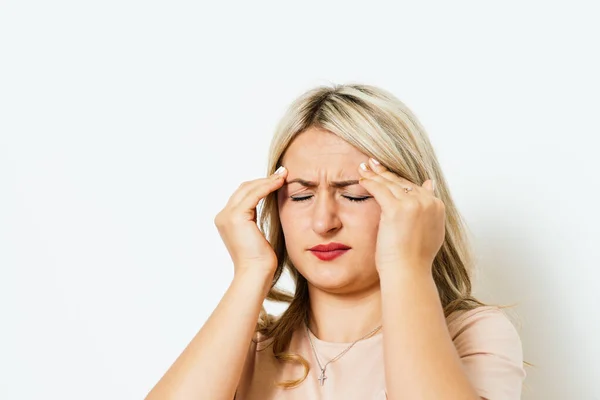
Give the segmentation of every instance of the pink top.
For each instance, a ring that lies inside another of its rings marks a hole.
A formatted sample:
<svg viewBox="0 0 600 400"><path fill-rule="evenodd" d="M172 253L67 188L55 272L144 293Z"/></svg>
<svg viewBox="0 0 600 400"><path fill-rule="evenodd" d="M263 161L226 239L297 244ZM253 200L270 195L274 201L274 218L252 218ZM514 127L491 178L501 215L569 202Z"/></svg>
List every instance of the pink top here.
<svg viewBox="0 0 600 400"><path fill-rule="evenodd" d="M347 353L327 366L325 383L322 387L318 380L320 371L306 333L306 328L302 327L293 333L289 351L302 355L311 365L307 378L297 388L287 389L276 387L272 383L290 379L294 380L304 376L304 367L300 364L285 362L280 363L274 358L270 339L257 344L251 344L239 384L235 400L305 400L309 399L336 400L371 400L386 399L383 352L383 331L356 343ZM446 320L449 332L468 376L480 396L492 400L501 399L505 400L520 399L522 384L526 376L523 366L522 344L516 329L500 308L485 305L474 310L453 312ZM347 348L351 343L337 343L320 341L311 333L311 337L322 365Z"/></svg>

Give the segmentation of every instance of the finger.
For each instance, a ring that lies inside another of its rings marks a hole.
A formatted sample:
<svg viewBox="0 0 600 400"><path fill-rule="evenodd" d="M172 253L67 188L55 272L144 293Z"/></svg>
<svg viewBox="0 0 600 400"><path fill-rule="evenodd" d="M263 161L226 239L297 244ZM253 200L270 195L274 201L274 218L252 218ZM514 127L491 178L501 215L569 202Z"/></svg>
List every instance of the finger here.
<svg viewBox="0 0 600 400"><path fill-rule="evenodd" d="M435 180L431 179L427 181L431 192L435 197Z"/></svg>
<svg viewBox="0 0 600 400"><path fill-rule="evenodd" d="M412 191L415 191L421 194L423 190L432 191L426 186L425 186L428 181L425 181L421 187L419 185L390 171L384 166L377 161L372 158L369 158L369 166L373 172L383 177L392 182L397 186L400 186L401 193L396 187L391 190L396 194L401 195L406 193L404 189L408 187L412 188Z"/></svg>
<svg viewBox="0 0 600 400"><path fill-rule="evenodd" d="M392 193L396 192L398 188L401 188L397 181L391 180L387 178L387 177L380 173L374 172L369 164L365 163L361 163L359 167L360 174L364 177L387 185L389 189Z"/></svg>
<svg viewBox="0 0 600 400"><path fill-rule="evenodd" d="M427 190L425 189L419 188L411 182L407 183L400 183L397 179L391 180L386 177L381 173L377 173L372 170L371 165L377 165L371 163L366 170L364 168L360 168L360 172L364 176L376 181L386 184L389 190L393 195L397 199L405 199L409 192L414 192L410 194L412 198L423 194L422 190ZM385 169L388 173L397 176L397 175L390 172ZM383 172L381 168L379 168L379 172ZM411 188L411 190L407 191L406 188Z"/></svg>
<svg viewBox="0 0 600 400"><path fill-rule="evenodd" d="M391 183L384 178L370 171L365 171L359 167L360 173L364 175L359 180L359 184L363 186L369 193L373 195L375 199L383 209L391 206L396 199L396 197L390 190Z"/></svg>
<svg viewBox="0 0 600 400"><path fill-rule="evenodd" d="M397 174L392 172L383 165L377 161L372 158L369 158L369 166L372 171L378 174L395 183L400 184L407 186L413 186L417 184L405 178L404 178Z"/></svg>
<svg viewBox="0 0 600 400"><path fill-rule="evenodd" d="M251 181L242 183L236 192L232 196L230 200L231 206L240 207L246 210L255 208L261 199L265 197L270 193L280 188L285 181L285 177L287 173L287 169L285 169L279 174L273 174L265 178L261 178Z"/></svg>

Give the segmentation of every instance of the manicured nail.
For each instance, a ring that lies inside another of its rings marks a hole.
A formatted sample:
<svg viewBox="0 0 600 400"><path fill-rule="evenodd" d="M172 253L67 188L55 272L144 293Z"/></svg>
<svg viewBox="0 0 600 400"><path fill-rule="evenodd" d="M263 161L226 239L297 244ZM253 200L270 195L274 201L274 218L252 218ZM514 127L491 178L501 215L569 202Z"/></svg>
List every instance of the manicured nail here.
<svg viewBox="0 0 600 400"><path fill-rule="evenodd" d="M373 163L373 164L377 165L381 165L380 162L379 162L375 159L374 158L370 158L370 159Z"/></svg>
<svg viewBox="0 0 600 400"><path fill-rule="evenodd" d="M282 174L284 172L285 168L284 166L280 166L275 172L274 174Z"/></svg>
<svg viewBox="0 0 600 400"><path fill-rule="evenodd" d="M361 164L359 165L362 170L367 171L368 171L368 165L367 167L366 163L362 162L363 163L359 163Z"/></svg>

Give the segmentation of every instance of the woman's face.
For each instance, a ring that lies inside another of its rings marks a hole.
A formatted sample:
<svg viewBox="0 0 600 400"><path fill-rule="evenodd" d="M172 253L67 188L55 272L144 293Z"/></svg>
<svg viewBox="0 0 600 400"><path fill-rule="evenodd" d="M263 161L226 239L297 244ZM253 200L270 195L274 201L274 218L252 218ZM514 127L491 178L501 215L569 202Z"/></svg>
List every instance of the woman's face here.
<svg viewBox="0 0 600 400"><path fill-rule="evenodd" d="M333 182L360 179L358 169L360 162L367 162L368 157L351 145L326 130L311 128L295 138L285 152L282 163L288 170L286 182L278 191L278 207L288 254L295 267L312 285L329 292L344 293L373 285L379 278L375 266L375 248L380 215L380 207L374 198L358 183L336 188L329 185ZM318 244L327 244L333 242L341 243L352 248L330 262L321 260L309 249ZM309 187L299 182L292 182L297 179L313 182L318 186ZM354 201L350 199L366 199L361 201Z"/></svg>

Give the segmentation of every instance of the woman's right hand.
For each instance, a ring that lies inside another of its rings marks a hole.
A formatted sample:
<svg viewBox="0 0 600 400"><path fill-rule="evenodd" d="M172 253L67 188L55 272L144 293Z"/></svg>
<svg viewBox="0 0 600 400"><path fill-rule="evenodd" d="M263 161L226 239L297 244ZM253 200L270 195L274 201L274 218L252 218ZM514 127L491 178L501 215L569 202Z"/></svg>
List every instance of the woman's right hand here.
<svg viewBox="0 0 600 400"><path fill-rule="evenodd" d="M214 218L214 222L233 262L235 275L246 271L271 274L275 272L278 261L276 255L268 241L258 228L257 223L257 213L256 208L260 200L281 187L285 181L288 170L280 166L280 174L275 173L269 177L243 182L233 194L226 205Z"/></svg>

